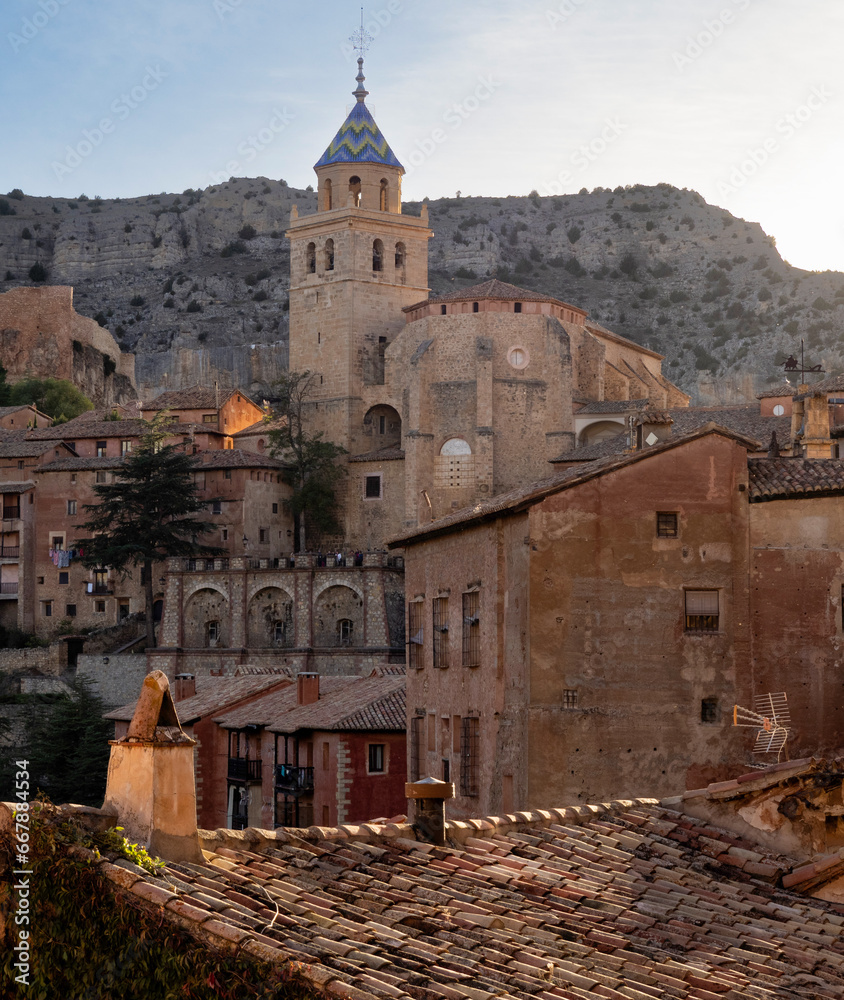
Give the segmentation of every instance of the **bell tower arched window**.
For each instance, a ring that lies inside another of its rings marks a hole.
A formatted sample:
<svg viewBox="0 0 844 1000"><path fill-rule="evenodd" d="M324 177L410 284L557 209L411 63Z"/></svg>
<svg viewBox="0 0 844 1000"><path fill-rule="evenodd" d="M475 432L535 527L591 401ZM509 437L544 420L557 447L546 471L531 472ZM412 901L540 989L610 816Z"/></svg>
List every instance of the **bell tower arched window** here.
<svg viewBox="0 0 844 1000"><path fill-rule="evenodd" d="M382 242L380 239L376 239L373 244L372 270L375 272L379 272L383 270L384 254L384 247Z"/></svg>
<svg viewBox="0 0 844 1000"><path fill-rule="evenodd" d="M353 207L360 207L361 193L361 179L356 175L349 178L349 190Z"/></svg>
<svg viewBox="0 0 844 1000"><path fill-rule="evenodd" d="M306 272L311 274L316 273L316 244L312 242L307 245L306 254Z"/></svg>
<svg viewBox="0 0 844 1000"><path fill-rule="evenodd" d="M400 268L404 267L406 259L406 248L404 243L398 242L395 247L395 267Z"/></svg>
<svg viewBox="0 0 844 1000"><path fill-rule="evenodd" d="M380 196L379 207L382 212L386 212L388 209L388 183L386 179L381 179L380 186Z"/></svg>
<svg viewBox="0 0 844 1000"><path fill-rule="evenodd" d="M333 239L327 239L324 252L325 254L325 271L333 271L335 266L335 247Z"/></svg>
<svg viewBox="0 0 844 1000"><path fill-rule="evenodd" d="M324 185L323 210L328 211L332 210L333 204L332 182L330 179L326 179Z"/></svg>

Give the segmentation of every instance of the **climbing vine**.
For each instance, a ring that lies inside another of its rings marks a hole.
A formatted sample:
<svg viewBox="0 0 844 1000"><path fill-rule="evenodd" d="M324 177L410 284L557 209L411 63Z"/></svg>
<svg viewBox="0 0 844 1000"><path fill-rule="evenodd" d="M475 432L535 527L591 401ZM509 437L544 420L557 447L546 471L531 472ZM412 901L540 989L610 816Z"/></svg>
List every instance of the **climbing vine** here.
<svg viewBox="0 0 844 1000"><path fill-rule="evenodd" d="M306 980L300 963L269 964L218 953L196 939L102 875L94 858L77 848L90 843L90 838L75 824L47 805L34 812L31 827L31 971L29 985L18 987L27 1000L55 1000L56 996L85 1000L311 1000L321 996ZM11 947L15 934L11 889L0 881L0 980L11 985L15 982L14 958ZM12 837L0 835L0 871L7 872L15 868Z"/></svg>

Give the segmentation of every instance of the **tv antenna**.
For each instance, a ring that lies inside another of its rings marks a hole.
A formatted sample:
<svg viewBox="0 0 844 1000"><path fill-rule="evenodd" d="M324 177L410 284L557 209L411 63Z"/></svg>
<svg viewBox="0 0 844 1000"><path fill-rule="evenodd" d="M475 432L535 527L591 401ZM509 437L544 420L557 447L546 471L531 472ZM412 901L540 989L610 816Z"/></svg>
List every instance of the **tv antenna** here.
<svg viewBox="0 0 844 1000"><path fill-rule="evenodd" d="M786 745L791 725L786 692L761 694L755 698L753 710L735 704L733 712L733 725L757 729L757 733L752 752L756 754L776 754L777 763L784 752L787 757ZM757 763L756 767L764 767L769 765Z"/></svg>

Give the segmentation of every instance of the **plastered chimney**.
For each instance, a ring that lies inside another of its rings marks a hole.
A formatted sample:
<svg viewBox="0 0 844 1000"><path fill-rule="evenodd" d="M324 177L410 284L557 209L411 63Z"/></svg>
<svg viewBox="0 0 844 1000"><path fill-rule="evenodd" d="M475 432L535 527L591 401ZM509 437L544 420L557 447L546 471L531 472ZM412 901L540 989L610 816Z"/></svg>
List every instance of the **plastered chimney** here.
<svg viewBox="0 0 844 1000"><path fill-rule="evenodd" d="M112 741L104 809L116 813L128 839L143 845L150 853L171 861L202 861L197 832L194 766L194 742L181 728L166 676L162 671L154 671L146 676L132 721L126 735L119 740Z"/></svg>
<svg viewBox="0 0 844 1000"><path fill-rule="evenodd" d="M297 675L297 705L307 705L316 703L319 699L320 695L320 681L318 673L306 673L302 672Z"/></svg>
<svg viewBox="0 0 844 1000"><path fill-rule="evenodd" d="M177 703L194 696L196 693L196 680L193 674L182 673L175 676L174 697Z"/></svg>

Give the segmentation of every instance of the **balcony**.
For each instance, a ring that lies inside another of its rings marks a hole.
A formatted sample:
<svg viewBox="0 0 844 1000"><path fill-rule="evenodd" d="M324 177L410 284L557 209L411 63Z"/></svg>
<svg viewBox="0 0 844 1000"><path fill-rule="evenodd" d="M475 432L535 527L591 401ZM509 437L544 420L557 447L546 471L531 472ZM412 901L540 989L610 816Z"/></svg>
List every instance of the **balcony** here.
<svg viewBox="0 0 844 1000"><path fill-rule="evenodd" d="M229 569L229 563L228 558L206 559L196 559L192 558L184 560L184 571L189 572L209 572Z"/></svg>
<svg viewBox="0 0 844 1000"><path fill-rule="evenodd" d="M275 770L276 784L276 791L287 795L300 796L312 794L314 790L314 767L299 767L288 765L277 765Z"/></svg>
<svg viewBox="0 0 844 1000"><path fill-rule="evenodd" d="M0 583L0 597L9 596L17 596L19 586L18 582L9 582L7 583Z"/></svg>
<svg viewBox="0 0 844 1000"><path fill-rule="evenodd" d="M260 782L262 779L262 759L228 758L228 779L253 782Z"/></svg>
<svg viewBox="0 0 844 1000"><path fill-rule="evenodd" d="M0 546L0 558L12 558L16 559L19 558L20 550L20 546Z"/></svg>
<svg viewBox="0 0 844 1000"><path fill-rule="evenodd" d="M19 505L11 506L4 505L2 516L3 520L15 520L20 519L21 513L21 509Z"/></svg>

